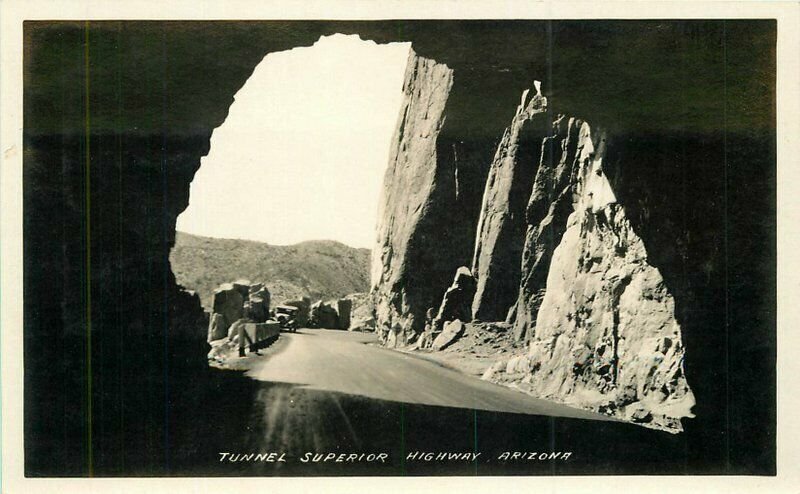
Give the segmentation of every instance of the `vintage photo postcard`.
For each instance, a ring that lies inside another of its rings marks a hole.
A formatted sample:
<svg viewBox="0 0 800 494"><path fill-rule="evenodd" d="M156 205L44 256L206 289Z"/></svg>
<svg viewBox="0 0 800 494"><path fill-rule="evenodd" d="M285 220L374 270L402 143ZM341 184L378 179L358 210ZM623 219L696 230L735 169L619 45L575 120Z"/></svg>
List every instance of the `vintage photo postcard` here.
<svg viewBox="0 0 800 494"><path fill-rule="evenodd" d="M543 10L517 3L461 14L456 2L440 2L432 15L406 8L400 11L325 7L251 14L246 8L217 15L98 9L14 11L2 5L13 36L3 37L3 133L17 129L19 140L4 141L4 200L21 207L5 227L3 301L17 301L16 326L3 324L4 479L15 493L48 483L81 489L210 489L213 484L244 491L258 477L264 487L311 488L319 476L353 487L402 486L403 479L450 481L554 482L569 477L623 476L617 486L652 476L685 482L692 476L780 489L778 399L779 353L793 344L778 333L779 175L794 164L783 152L780 123L796 107L796 78L781 83L782 57L799 9L784 4L690 11L637 1L612 4L614 16L595 9ZM20 87L12 94L8 79L16 73Z"/></svg>

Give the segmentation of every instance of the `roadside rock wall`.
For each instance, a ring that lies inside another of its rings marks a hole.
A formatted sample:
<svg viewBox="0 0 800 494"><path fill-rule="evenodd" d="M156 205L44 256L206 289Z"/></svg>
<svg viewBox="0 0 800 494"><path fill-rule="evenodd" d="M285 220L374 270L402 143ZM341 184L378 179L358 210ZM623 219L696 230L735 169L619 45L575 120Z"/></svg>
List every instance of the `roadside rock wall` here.
<svg viewBox="0 0 800 494"><path fill-rule="evenodd" d="M527 227L521 261L521 283L518 290L518 299L508 316L508 322L513 323L515 339L526 340L535 321L544 294L553 252L565 231L568 218L573 208L573 184L577 171L581 165L578 151L581 129L584 124L582 120L559 115L552 121L552 134L542 139L540 161L525 213Z"/></svg>
<svg viewBox="0 0 800 494"><path fill-rule="evenodd" d="M606 136L585 122L574 126L574 166L561 196L571 210L566 222L566 228L551 256L545 287L531 295L541 301L532 330L528 355L521 367L527 372L522 382L526 390L538 396L592 409L652 427L677 432L682 430L680 418L690 416L695 401L685 377L683 339L675 314L675 302L660 273L650 262L645 244L634 230L615 194L603 162L607 159ZM517 317L528 318L521 310Z"/></svg>
<svg viewBox="0 0 800 494"><path fill-rule="evenodd" d="M528 354L517 357L512 367L520 376L514 384L532 394L673 432L683 430L679 419L692 416L694 397L685 377L683 340L673 297L658 269L650 261L646 245L628 219L613 187L623 168L636 165L625 161L618 146L609 158L606 135L580 119L547 112L547 100L537 92L530 100L526 91L511 123L503 135L488 173L478 222L472 273L460 267L452 286L441 297L439 314L421 319L428 324L421 337L413 325L390 327L385 336L387 346L410 344L426 349L440 332L442 323L454 319L509 320L516 339L529 342ZM404 308L409 313L421 312L423 306L410 304ZM466 308L462 297L467 277L470 281ZM445 318L443 312L456 314Z"/></svg>
<svg viewBox="0 0 800 494"><path fill-rule="evenodd" d="M378 215L377 232L377 244L373 250L372 280L374 303L379 334L383 340L393 344L399 338L402 342L420 323L421 312L427 309L426 299L430 299L430 286L412 284L409 280L415 271L436 269L436 258L446 253L446 246L437 247L425 236L427 225L444 222L441 203L447 200L447 185L444 181L454 182L455 178L450 174L442 173L437 158L437 138L445 119L445 108L453 79L453 71L445 65L417 55L412 51L409 57L403 88L403 101L386 171Z"/></svg>
<svg viewBox="0 0 800 494"><path fill-rule="evenodd" d="M542 140L549 132L547 101L540 93L540 84L536 82L535 93L529 97L529 91L525 90L511 124L503 135L491 165L486 183L477 230L472 266L472 272L478 282L472 308L472 315L474 319L490 321L504 320L510 307L516 302L520 278L520 260L526 232L525 209L531 193L531 188L538 166Z"/></svg>

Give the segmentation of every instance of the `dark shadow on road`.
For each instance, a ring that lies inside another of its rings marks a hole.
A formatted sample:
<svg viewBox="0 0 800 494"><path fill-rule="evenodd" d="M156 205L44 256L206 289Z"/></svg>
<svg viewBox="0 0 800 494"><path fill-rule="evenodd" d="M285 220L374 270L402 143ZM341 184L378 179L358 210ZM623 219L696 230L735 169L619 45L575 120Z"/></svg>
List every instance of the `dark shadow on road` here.
<svg viewBox="0 0 800 494"><path fill-rule="evenodd" d="M190 447L175 450L172 475L236 476L467 475L576 475L599 474L719 474L698 461L689 462L686 435L673 435L627 424L399 403L306 388L290 384L255 382L230 372L222 372L216 384L217 398L204 404L201 422L186 420L183 425L195 438ZM300 458L306 453L388 453L387 462L302 463ZM286 463L243 462L220 462L220 452L243 453L277 452L286 454ZM407 459L408 454L415 452L481 452L477 461L424 461ZM567 460L500 461L497 457L505 451L536 452L572 452Z"/></svg>

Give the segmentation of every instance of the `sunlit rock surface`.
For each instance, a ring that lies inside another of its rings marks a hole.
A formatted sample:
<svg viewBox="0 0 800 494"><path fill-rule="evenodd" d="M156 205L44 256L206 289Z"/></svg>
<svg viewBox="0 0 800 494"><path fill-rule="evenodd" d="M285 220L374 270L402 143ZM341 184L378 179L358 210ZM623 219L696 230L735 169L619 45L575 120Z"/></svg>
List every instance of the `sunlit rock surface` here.
<svg viewBox="0 0 800 494"><path fill-rule="evenodd" d="M425 264L427 260L434 261L446 251L446 246L429 245L432 239L419 238L425 227L424 223L430 222L431 216L441 213L436 210L441 180L453 180L452 176L443 177L437 161L437 137L444 122L444 110L453 80L453 72L446 65L418 56L411 51L403 87L404 96L397 128L391 149L378 213L377 244L373 251L372 282L378 332L383 339L394 345L399 337L402 343L412 331L426 308L419 302L432 287L410 283L409 278L414 270L422 271L437 267ZM421 248L429 251L419 254Z"/></svg>
<svg viewBox="0 0 800 494"><path fill-rule="evenodd" d="M500 320L509 318L517 339L529 342L529 352L509 360L497 381L512 384L534 395L617 416L630 421L675 432L682 430L680 418L690 416L694 400L683 369L684 350L680 327L675 318L675 303L658 269L650 264L644 241L635 232L604 168L607 153L606 138L581 119L549 114L538 84L523 94L510 125L505 129L488 172L477 227L472 271L462 266L442 297L436 317L424 317L423 292L436 293L436 279L432 277L424 287L410 282L409 272L424 273L432 267L406 255L410 248L426 248L429 260L447 252L448 244L423 235L425 222L434 222L443 203L433 200L442 162L437 161L435 139L444 113L451 73L445 68L412 54L404 88L406 97L384 185L384 204L379 216L379 242L373 258L373 278L379 334L389 348L413 344L418 348L440 348L455 337L457 331L441 331L448 320ZM448 219L438 218L443 229Z"/></svg>
<svg viewBox="0 0 800 494"><path fill-rule="evenodd" d="M505 319L509 308L516 302L520 277L520 262L527 224L525 220L525 209L539 162L539 155L542 140L548 132L547 101L539 92L539 84L537 81L533 94L525 90L510 126L506 129L498 146L487 177L477 231L472 267L472 271L477 280L476 294L472 306L472 316L479 320L495 321Z"/></svg>
<svg viewBox="0 0 800 494"><path fill-rule="evenodd" d="M530 295L538 298L543 290L531 336L528 356L513 366L524 373L522 388L535 395L603 412L652 427L677 432L683 430L679 418L690 416L695 401L684 374L684 349L680 327L675 318L675 303L659 271L649 263L646 247L629 222L623 205L619 204L603 165L606 154L605 135L592 130L588 123L570 123L572 142L565 147L574 155L568 181L557 198L570 208L565 230L552 254L544 288ZM537 190L544 190L544 177L541 173L537 179Z"/></svg>
<svg viewBox="0 0 800 494"><path fill-rule="evenodd" d="M553 134L544 139L541 146L541 158L533 188L529 198L526 213L527 230L521 264L521 282L516 305L509 314L508 320L514 324L515 335L517 339L524 339L535 321L544 292L552 254L566 228L567 220L572 211L572 198L571 180L576 168L580 166L577 151L582 120L558 116L553 123Z"/></svg>

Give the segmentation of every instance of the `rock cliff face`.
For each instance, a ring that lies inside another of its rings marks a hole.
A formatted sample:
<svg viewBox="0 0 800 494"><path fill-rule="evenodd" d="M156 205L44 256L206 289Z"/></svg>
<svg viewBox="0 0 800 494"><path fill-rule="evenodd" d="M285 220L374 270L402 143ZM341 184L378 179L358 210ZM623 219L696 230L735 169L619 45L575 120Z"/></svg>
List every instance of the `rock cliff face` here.
<svg viewBox="0 0 800 494"><path fill-rule="evenodd" d="M409 277L422 270L436 269L438 259L445 251L426 244L432 239L425 235L431 225L443 221L441 204L452 198L452 189L457 187L455 175L441 168L437 156L437 138L445 119L445 108L453 79L453 71L443 64L418 56L412 51L409 57L403 88L404 97L384 181L377 226L377 243L373 252L372 279L376 315L380 336L392 346L399 340L405 343L406 336L422 325L424 312L432 303L431 291L434 287L409 282Z"/></svg>
<svg viewBox="0 0 800 494"><path fill-rule="evenodd" d="M526 338L537 317L538 310L545 292L546 281L549 272L552 255L566 228L567 220L572 211L573 195L572 184L576 171L580 166L580 157L577 153L583 122L578 119L559 116L553 123L553 132L543 140L541 147L541 157L535 181L529 199L526 212L527 231L525 239L521 265L521 281L516 305L509 314L508 321L514 324L515 337L519 340Z"/></svg>
<svg viewBox="0 0 800 494"><path fill-rule="evenodd" d="M509 368L520 375L514 384L535 395L614 415L628 420L671 431L683 430L679 419L690 415L695 400L684 375L684 349L680 327L675 317L675 302L658 269L650 264L645 243L634 230L607 174L619 172L619 156L608 156L606 134L594 131L587 121L550 113L537 83L532 98L526 89L510 125L504 132L488 172L477 228L472 272L459 267L454 283L441 298L441 307L429 330L439 332L444 321L477 319L513 322L516 339L530 341L528 355L516 358ZM423 348L437 333L425 336L423 343L416 342L424 312L437 288L433 280L425 286L410 284L408 274L414 271L427 272L431 265L406 255L409 250L424 246L429 254L443 252L420 232L448 203L448 196L435 196L440 182L454 178L439 172L443 161L437 159L435 142L443 121L452 75L448 69L412 54L404 88L406 97L385 181L384 202L379 217L379 242L373 257L373 295L377 303L378 327L388 347L414 343Z"/></svg>
<svg viewBox="0 0 800 494"><path fill-rule="evenodd" d="M507 317L514 325L516 338L530 341L528 355L516 358L509 366L518 377L514 384L533 394L614 415L628 420L671 431L683 430L679 418L691 416L694 397L685 378L683 340L675 315L675 303L658 269L649 263L646 246L633 228L607 174L617 172L620 158L607 156L606 136L580 119L550 115L538 90L530 100L526 90L512 122L502 137L487 178L475 244L474 272L478 285L472 301L472 316L485 320L502 320L516 297L516 305ZM391 347L406 342L397 336L409 334L413 323L388 332L386 340ZM383 312L383 323L404 313L413 315L425 307L409 303L390 316ZM526 143L520 134L538 118L540 125L528 130ZM400 297L406 292L401 280L392 288ZM452 286L442 299L442 308L453 298ZM399 134L398 147L410 146L402 140L416 137ZM387 173L387 188L398 178ZM545 132L547 121L552 119L550 132ZM611 158L616 166L604 165ZM469 273L462 267L461 279ZM386 218L391 225L396 216Z"/></svg>
<svg viewBox="0 0 800 494"><path fill-rule="evenodd" d="M542 139L547 135L549 124L546 113L547 101L540 93L540 87L537 81L535 94L528 99L529 91L523 92L522 99L511 124L505 131L491 165L486 183L476 237L472 271L477 280L477 289L472 308L472 314L475 319L491 321L503 320L516 299L520 277L520 262L526 229L525 208L539 163L539 154Z"/></svg>
<svg viewBox="0 0 800 494"><path fill-rule="evenodd" d="M565 186L547 211L558 210L558 201L565 203L570 211L565 230L551 256L545 287L527 293L533 300L524 300L525 291L521 290L522 308L517 317L527 321L530 308L539 304L535 325L531 330L529 355L515 366L524 373L523 387L536 395L615 415L625 419L672 431L682 430L679 418L691 416L694 397L686 381L683 365L684 351L680 328L675 318L675 303L659 271L650 264L646 247L627 219L624 207L618 201L603 163L607 159L605 134L593 132L588 123L571 120L573 146L566 146L574 155ZM543 249L533 242L526 247L542 253ZM538 181L534 194L546 188ZM546 269L533 262L531 269Z"/></svg>

